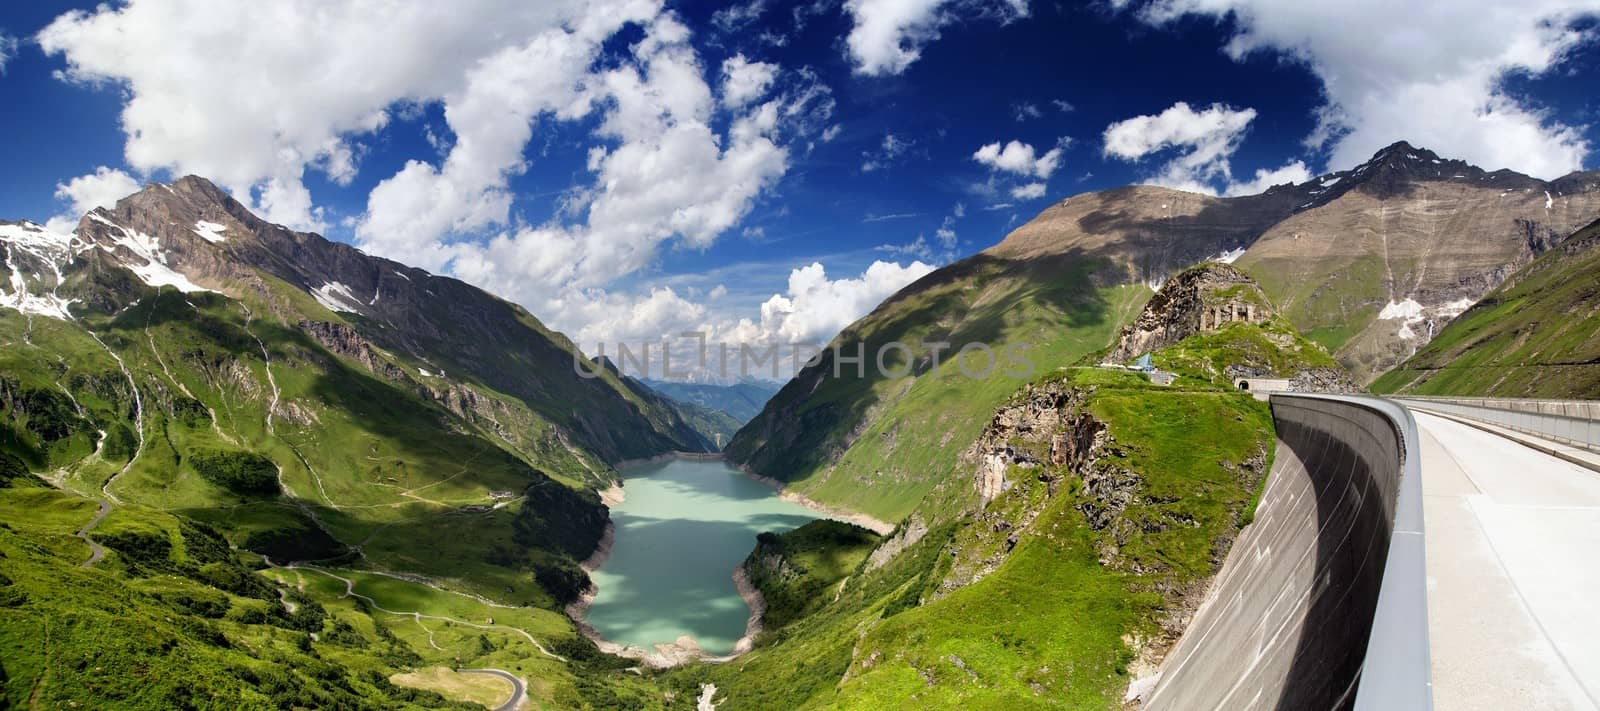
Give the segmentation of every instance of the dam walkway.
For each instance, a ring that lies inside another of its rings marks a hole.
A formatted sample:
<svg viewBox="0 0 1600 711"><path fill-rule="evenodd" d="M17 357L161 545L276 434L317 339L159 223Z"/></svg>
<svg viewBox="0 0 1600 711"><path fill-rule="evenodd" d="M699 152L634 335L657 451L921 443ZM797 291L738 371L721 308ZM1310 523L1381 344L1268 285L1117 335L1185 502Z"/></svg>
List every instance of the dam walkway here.
<svg viewBox="0 0 1600 711"><path fill-rule="evenodd" d="M1410 403L1419 433L1426 542L1427 601L1434 704L1437 709L1600 709L1600 611L1595 610L1600 596L1600 474L1493 431L1429 413L1421 403Z"/></svg>
<svg viewBox="0 0 1600 711"><path fill-rule="evenodd" d="M1276 709L1441 710L1571 709L1600 711L1600 459L1600 403L1580 401L1422 399L1275 393L1270 397L1278 436L1274 460L1253 521L1234 542L1206 597L1155 677L1130 686L1128 698L1147 711Z"/></svg>

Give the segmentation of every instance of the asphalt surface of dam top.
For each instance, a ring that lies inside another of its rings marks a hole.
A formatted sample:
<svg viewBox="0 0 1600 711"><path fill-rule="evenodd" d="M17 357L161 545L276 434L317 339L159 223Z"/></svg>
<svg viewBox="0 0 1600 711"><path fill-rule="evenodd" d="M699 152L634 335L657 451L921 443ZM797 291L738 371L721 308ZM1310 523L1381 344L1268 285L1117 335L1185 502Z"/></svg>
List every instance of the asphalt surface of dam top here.
<svg viewBox="0 0 1600 711"><path fill-rule="evenodd" d="M1600 596L1600 470L1570 449L1585 425L1456 408L1449 418L1408 410L1396 402L1366 397L1274 395L1271 400L1279 437L1274 461L1253 523L1236 540L1206 598L1154 680L1134 691L1146 709L1600 709L1600 615L1593 609ZM1545 426L1557 427L1546 442L1536 437ZM1522 433L1490 424L1505 421Z"/></svg>
<svg viewBox="0 0 1600 711"><path fill-rule="evenodd" d="M1419 410L1414 413L1419 426L1427 539L1428 607L1434 695L1437 709L1600 709L1600 611L1600 474L1503 437Z"/></svg>

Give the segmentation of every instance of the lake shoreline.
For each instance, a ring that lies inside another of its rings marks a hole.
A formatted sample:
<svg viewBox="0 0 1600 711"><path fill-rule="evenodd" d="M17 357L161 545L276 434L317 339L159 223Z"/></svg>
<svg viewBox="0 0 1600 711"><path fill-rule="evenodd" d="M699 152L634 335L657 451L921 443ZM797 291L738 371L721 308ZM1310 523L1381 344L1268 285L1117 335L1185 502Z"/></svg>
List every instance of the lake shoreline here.
<svg viewBox="0 0 1600 711"><path fill-rule="evenodd" d="M892 534L896 526L866 514L840 509L823 504L798 493L786 489L784 482L756 473L743 465L731 465L749 478L767 485L779 494L780 499L799 505L833 519L853 524L885 536Z"/></svg>
<svg viewBox="0 0 1600 711"><path fill-rule="evenodd" d="M737 640L732 651L724 655L708 655L691 635L684 635L669 643L654 644L654 650L610 641L584 618L599 593L599 585L592 581L578 599L565 606L564 611L580 633L605 653L637 660L649 668L666 669L691 662L722 663L731 661L754 648L756 638L764 630L762 619L766 609L765 598L751 581L742 561L732 572L731 578L739 595L749 610L744 635ZM621 475L626 468L658 464L678 459L699 461L720 460L747 478L773 489L780 500L801 506L826 518L848 522L884 535L892 533L895 527L868 515L836 509L819 503L797 493L786 491L782 482L753 472L747 467L730 463L719 453L672 452L648 458L629 460L614 465ZM609 559L615 542L615 525L609 520L594 552L580 564L586 573L594 573ZM598 494L608 509L625 501L625 479L620 479Z"/></svg>

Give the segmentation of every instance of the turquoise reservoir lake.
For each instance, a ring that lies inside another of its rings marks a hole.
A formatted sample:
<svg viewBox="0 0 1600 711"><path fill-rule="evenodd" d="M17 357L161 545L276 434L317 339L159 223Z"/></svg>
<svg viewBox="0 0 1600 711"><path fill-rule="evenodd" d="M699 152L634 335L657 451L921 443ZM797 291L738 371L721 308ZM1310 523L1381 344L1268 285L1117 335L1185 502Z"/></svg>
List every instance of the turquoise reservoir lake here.
<svg viewBox="0 0 1600 711"><path fill-rule="evenodd" d="M733 572L755 546L756 535L764 531L787 531L820 517L808 508L781 500L771 488L749 478L719 460L675 459L623 469L625 500L610 510L615 530L611 555L592 576L599 589L584 618L607 640L652 651L657 643L671 643L684 634L694 638L706 654L729 654L745 631L749 610L732 581Z"/></svg>

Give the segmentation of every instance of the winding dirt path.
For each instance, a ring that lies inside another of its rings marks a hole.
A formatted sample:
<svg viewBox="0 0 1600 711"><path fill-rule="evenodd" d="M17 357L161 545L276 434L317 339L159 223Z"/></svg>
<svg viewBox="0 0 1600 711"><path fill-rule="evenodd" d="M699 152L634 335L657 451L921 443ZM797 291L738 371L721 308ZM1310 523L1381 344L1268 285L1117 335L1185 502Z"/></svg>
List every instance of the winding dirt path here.
<svg viewBox="0 0 1600 711"><path fill-rule="evenodd" d="M80 567L88 568L92 567L104 557L105 549L89 536L90 531L98 525L110 511L110 504L104 501L98 501L98 511L91 521L77 531L75 535L90 546L91 555Z"/></svg>
<svg viewBox="0 0 1600 711"><path fill-rule="evenodd" d="M569 662L567 658L551 652L529 633L519 628L505 625L489 625L479 624L451 617L425 614L418 611L401 611L385 608L372 597L355 592L355 585L354 581L324 569L306 566L288 565L285 569L312 571L342 582L346 588L344 596L361 599L375 609L386 614L411 617L420 624L425 619L444 621L480 630L502 630L518 633L535 647L541 655L563 662ZM442 593L458 595L481 602L480 598L459 593L424 582L406 580ZM512 607L494 603L494 607Z"/></svg>

